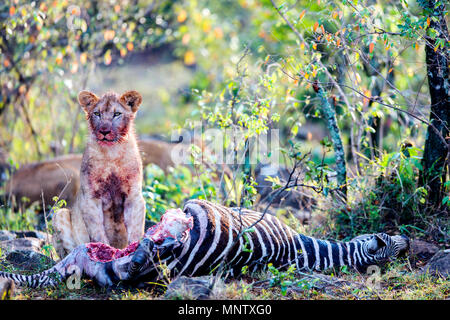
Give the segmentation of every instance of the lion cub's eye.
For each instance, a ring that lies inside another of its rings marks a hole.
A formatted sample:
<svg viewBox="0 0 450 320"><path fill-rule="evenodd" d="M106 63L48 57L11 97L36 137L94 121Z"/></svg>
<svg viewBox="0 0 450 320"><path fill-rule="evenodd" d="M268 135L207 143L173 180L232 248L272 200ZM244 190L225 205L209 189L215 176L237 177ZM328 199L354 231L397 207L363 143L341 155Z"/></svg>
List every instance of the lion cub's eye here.
<svg viewBox="0 0 450 320"><path fill-rule="evenodd" d="M117 117L121 115L121 113L119 112L114 112L114 117Z"/></svg>
<svg viewBox="0 0 450 320"><path fill-rule="evenodd" d="M100 116L100 112L95 112L93 113L94 115L99 117Z"/></svg>

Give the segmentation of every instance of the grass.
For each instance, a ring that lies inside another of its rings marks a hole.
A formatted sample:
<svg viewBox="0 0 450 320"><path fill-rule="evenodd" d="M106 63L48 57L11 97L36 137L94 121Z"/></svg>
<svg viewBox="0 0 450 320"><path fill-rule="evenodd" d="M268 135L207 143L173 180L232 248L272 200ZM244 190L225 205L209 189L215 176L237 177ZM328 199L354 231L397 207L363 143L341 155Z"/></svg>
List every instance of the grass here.
<svg viewBox="0 0 450 320"><path fill-rule="evenodd" d="M421 274L416 270L410 271L407 260L388 266L381 276L381 287L377 289L367 286L367 276L352 272L340 273L339 277L333 276L327 276L324 280L333 283L331 279L340 279L335 286L321 280L323 275L312 275L308 277L297 276L296 279L300 280L298 285L288 286L285 292L278 286L271 286L268 279L270 275L266 273L262 273L227 282L219 281L210 298L224 300L301 300L305 299L320 300L364 300L368 299L395 300L444 300L450 298L450 281L443 279ZM59 299L78 300L88 299L98 300L142 300L165 299L164 292L160 287L149 290L109 290L96 287L91 281L82 281L81 288L77 290L70 290L63 284L56 288L46 289L17 288L16 294L13 299L19 300L38 299L61 300ZM178 295L172 295L172 299L180 299L187 300L193 298L188 292L180 290Z"/></svg>
<svg viewBox="0 0 450 320"><path fill-rule="evenodd" d="M9 207L0 206L0 230L20 231L25 230L33 230L38 223L38 216L36 213L36 204L27 209L22 209L21 207L17 213Z"/></svg>

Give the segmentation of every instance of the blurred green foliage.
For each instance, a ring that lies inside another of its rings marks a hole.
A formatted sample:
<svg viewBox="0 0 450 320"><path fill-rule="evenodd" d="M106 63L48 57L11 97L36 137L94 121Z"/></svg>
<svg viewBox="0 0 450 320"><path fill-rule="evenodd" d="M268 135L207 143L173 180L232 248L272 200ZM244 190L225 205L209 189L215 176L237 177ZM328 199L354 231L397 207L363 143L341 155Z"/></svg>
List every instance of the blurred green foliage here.
<svg viewBox="0 0 450 320"><path fill-rule="evenodd" d="M368 120L374 116L390 122L390 129L385 138L387 150L392 151L397 147L390 141L398 140L405 129L409 130L420 145L424 138L417 135L415 125L406 129L403 115L363 97L361 93L369 97L380 75L396 74L393 86L386 85L379 97L390 105L405 109L414 97L416 105L427 105L426 88L423 84L424 73L415 71L423 66L420 32L426 27L426 17L405 9L411 1L398 3L379 1L366 4L336 1L290 1L277 3L306 41L300 44L295 35L278 15L269 1L120 1L89 1L74 5L66 1L15 1L1 5L2 23L2 101L1 106L3 147L9 149L15 160L38 159L51 151L52 143L63 149L62 153L80 149L86 131L75 98L77 91L84 88L93 68L113 68L126 60L130 53L157 48L169 44L174 48L173 54L195 70L189 89L183 90L180 95L164 99L167 109L181 110L185 117L191 120L200 114L196 105L209 97L229 95L236 86L236 67L247 47L248 53L244 62L251 83L270 84L270 91L255 91L247 93L253 96L259 93L259 98L254 101L240 101L239 106L257 101L266 106L261 112L267 114L267 104L272 117L281 121L280 127L289 130L285 133L294 135L307 120L320 122L316 98L310 86L314 79L323 80L323 72L316 62L320 58L345 89L351 104L346 106L341 97L334 97L340 112L339 120L346 136L360 139L361 148L370 147L367 133L374 130ZM184 126L183 119L176 119L172 126Z"/></svg>
<svg viewBox="0 0 450 320"><path fill-rule="evenodd" d="M146 203L147 219L158 222L163 214L170 208L181 208L186 200L191 199L206 199L211 201L215 201L217 197L216 192L216 188L208 174L201 174L197 175L187 167L182 166L172 169L170 173L166 175L162 169L155 165L149 165L145 170L144 186L143 193Z"/></svg>
<svg viewBox="0 0 450 320"><path fill-rule="evenodd" d="M158 48L171 40L171 29L166 26L170 21L173 2L169 1L156 4L152 1L127 2L91 1L73 4L68 1L9 1L0 4L0 36L1 64L0 77L1 87L0 106L2 147L8 150L15 161L22 162L44 158L52 151L57 154L72 152L79 149L86 134L86 127L82 120L81 111L76 100L77 93L86 87L88 79L99 68L122 62L131 52L143 50L147 48Z"/></svg>
<svg viewBox="0 0 450 320"><path fill-rule="evenodd" d="M139 120L138 133L168 133L170 129L189 128L198 120L207 128L231 129L244 135L234 148L245 151L248 138L263 134L272 128L281 129L280 143L283 150L282 165L292 166L296 158L288 151L295 144L300 154L312 153L306 163L306 181L316 186L322 184L325 199L336 184L331 174L335 159L329 146L320 143L327 134L320 112L320 101L313 87L320 82L335 109L345 147L349 177L350 206L361 204L370 208L358 211L356 219L344 218L342 225L357 224L365 228L341 231L346 235L359 231L386 228L382 218L386 212L376 202L391 206L397 215L395 219L398 227L414 222L425 191L416 187L417 170L425 137L425 125L415 118L426 119L429 105L424 52L424 33L434 35L435 30L429 28L431 16L422 10L417 1L299 0L278 1L236 0L123 1L105 0L74 3L67 1L32 1L14 0L0 4L0 94L0 145L14 162L21 163L47 158L51 155L82 151L87 128L76 100L76 93L92 82L101 91L115 88L108 82L102 83L96 75L132 68L136 57L156 54L156 64L181 63L190 73L189 83L181 85L177 75L169 81L177 90L157 89L162 104L151 110L152 101L145 101L140 111L145 118ZM166 208L181 205L185 198L201 197L226 201L230 204L250 206L254 203L254 186L248 164L235 168L237 179L228 179L228 193L233 199L226 198L207 175L198 177L186 168L178 168L166 176L156 168L147 168L145 191L150 218L157 219ZM135 76L126 72L123 81L131 88L138 87L150 90L148 75L139 76L139 68L146 68L138 63ZM414 146L414 156L406 158L398 146L406 139ZM379 180L371 182L366 173L373 173ZM449 43L437 42L438 47L449 47ZM154 75L156 79L167 77L164 73ZM359 193L367 189L367 198ZM169 63L162 58L169 55ZM310 128L320 128L319 133Z"/></svg>

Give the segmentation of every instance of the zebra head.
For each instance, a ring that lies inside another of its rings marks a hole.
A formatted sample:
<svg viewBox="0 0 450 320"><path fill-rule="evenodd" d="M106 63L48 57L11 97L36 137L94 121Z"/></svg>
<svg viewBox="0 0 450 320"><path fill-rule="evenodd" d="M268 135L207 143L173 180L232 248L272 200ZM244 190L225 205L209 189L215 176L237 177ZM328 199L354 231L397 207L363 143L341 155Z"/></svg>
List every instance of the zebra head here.
<svg viewBox="0 0 450 320"><path fill-rule="evenodd" d="M128 273L131 279L132 278L138 275L145 269L149 266L152 260L153 256L154 242L147 238L144 238L140 243L134 254L128 267Z"/></svg>
<svg viewBox="0 0 450 320"><path fill-rule="evenodd" d="M134 253L132 258L128 267L128 276L132 278L141 276L143 273L147 273L151 270L155 269L159 263L158 264L158 260L168 255L176 248L180 247L184 242L181 242L175 238L169 237L166 238L159 243L155 243L152 239L148 237L144 237L144 239L140 242L138 247Z"/></svg>
<svg viewBox="0 0 450 320"><path fill-rule="evenodd" d="M381 262L389 260L397 257L401 255L406 252L409 248L409 240L406 236L400 235L390 236L384 233L378 233L372 235L367 239L366 243L366 251L368 256L375 262Z"/></svg>

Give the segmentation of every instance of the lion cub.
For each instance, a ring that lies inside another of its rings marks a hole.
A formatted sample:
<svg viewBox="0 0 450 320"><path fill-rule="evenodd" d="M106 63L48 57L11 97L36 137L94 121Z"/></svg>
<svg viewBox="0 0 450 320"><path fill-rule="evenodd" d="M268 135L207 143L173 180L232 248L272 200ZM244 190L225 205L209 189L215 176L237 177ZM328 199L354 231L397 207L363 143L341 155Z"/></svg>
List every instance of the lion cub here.
<svg viewBox="0 0 450 320"><path fill-rule="evenodd" d="M101 242L117 248L123 248L132 242L139 240L144 235L145 204L142 192L142 163L135 136L133 122L138 108L142 101L141 95L135 91L128 91L120 96L114 93L107 93L100 98L88 91L81 91L78 96L78 100L85 112L89 127L89 135L86 148L83 155L80 172L80 187L73 208L58 210L53 218L53 226L56 232L55 237L55 244L58 254L62 257L80 244L91 242Z"/></svg>

